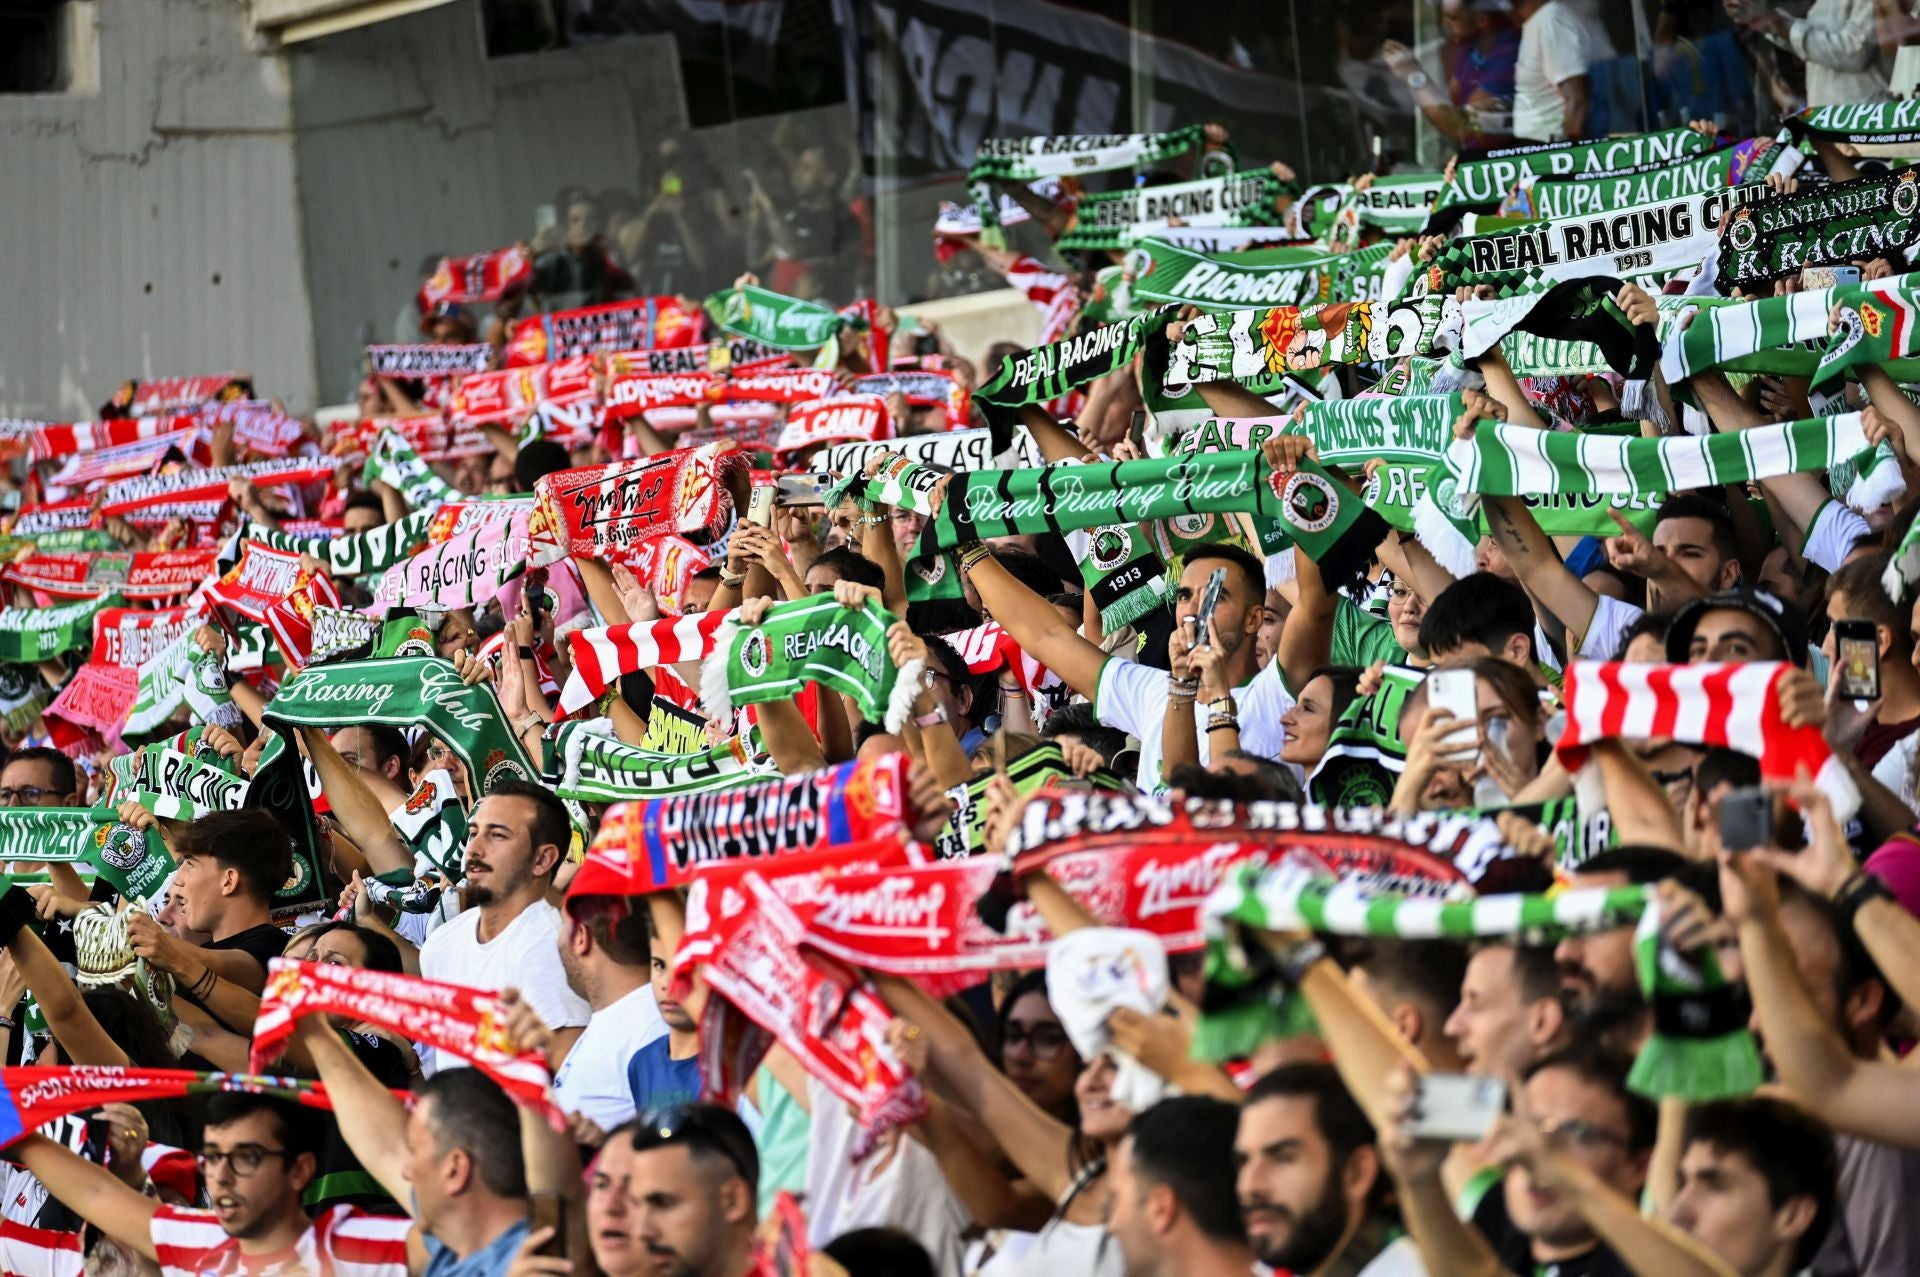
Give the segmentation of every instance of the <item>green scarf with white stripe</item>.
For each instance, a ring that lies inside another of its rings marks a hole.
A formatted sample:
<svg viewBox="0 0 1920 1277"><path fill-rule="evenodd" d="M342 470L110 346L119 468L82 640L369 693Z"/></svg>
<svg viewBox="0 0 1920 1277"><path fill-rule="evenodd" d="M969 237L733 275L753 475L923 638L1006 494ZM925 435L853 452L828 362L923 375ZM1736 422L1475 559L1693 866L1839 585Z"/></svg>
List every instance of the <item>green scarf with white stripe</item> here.
<svg viewBox="0 0 1920 1277"><path fill-rule="evenodd" d="M797 698L809 681L852 697L866 719L896 733L903 727L922 688L923 665L918 659L896 669L888 650L885 633L899 619L870 597L861 609L842 608L830 594L772 605L759 625L746 625L730 618L715 632L714 655L703 666L700 692L703 706L711 717L729 720L736 707Z"/></svg>
<svg viewBox="0 0 1920 1277"><path fill-rule="evenodd" d="M0 662L33 663L52 658L91 644L94 615L104 609L124 606L125 600L118 594L110 593L98 597L46 608L11 606L0 610Z"/></svg>
<svg viewBox="0 0 1920 1277"><path fill-rule="evenodd" d="M369 450L362 472L362 485L369 487L377 481L396 489L410 510L432 510L447 502L464 500L466 495L441 479L396 430L386 426L377 434Z"/></svg>
<svg viewBox="0 0 1920 1277"><path fill-rule="evenodd" d="M209 812L238 810L244 807L249 779L230 770L219 761L187 754L163 744L156 744L112 760L109 767L110 787L102 803L111 805L134 800L158 817L189 822Z"/></svg>
<svg viewBox="0 0 1920 1277"><path fill-rule="evenodd" d="M1215 309L1316 305L1336 299L1348 301L1379 298L1390 243L1350 252L1334 252L1318 246L1208 254L1149 239L1128 253L1127 264L1133 278L1131 295L1136 301L1189 304Z"/></svg>
<svg viewBox="0 0 1920 1277"><path fill-rule="evenodd" d="M724 789L779 774L765 757L756 730L696 753L665 753L626 744L612 735L604 719L596 722L563 723L549 730L544 780L561 798L587 802L609 802Z"/></svg>
<svg viewBox="0 0 1920 1277"><path fill-rule="evenodd" d="M712 294L703 303L708 317L728 335L751 339L773 348L793 353L817 350L834 340L844 321L831 307L783 295L757 286L744 286Z"/></svg>
<svg viewBox="0 0 1920 1277"><path fill-rule="evenodd" d="M1267 168L1257 168L1167 185L1135 188L1082 196L1076 205L1073 226L1055 243L1059 252L1124 248L1136 227L1165 225L1176 218L1188 226L1266 226L1276 218L1275 200L1286 191L1285 184Z"/></svg>
<svg viewBox="0 0 1920 1277"><path fill-rule="evenodd" d="M436 510L421 507L392 523L384 524L362 533L322 537L295 537L279 530L251 524L242 528L239 536L285 552L310 554L321 560L332 577L353 577L379 573L409 557L425 540Z"/></svg>
<svg viewBox="0 0 1920 1277"><path fill-rule="evenodd" d="M1596 177L1600 175L1631 173L1647 167L1668 164L1714 148L1715 140L1686 127L1606 139L1595 142L1556 142L1532 144L1492 151L1480 158L1461 160L1439 197L1437 209L1442 212L1457 208L1490 208L1495 206L1519 183L1529 178L1564 176Z"/></svg>
<svg viewBox="0 0 1920 1277"><path fill-rule="evenodd" d="M1102 172L1154 164L1204 144L1204 126L1196 125L1157 134L1035 136L982 139L966 181L981 223L983 243L996 247L1004 245L1004 232L999 221L997 202L991 186L992 181L1030 182L1041 178Z"/></svg>

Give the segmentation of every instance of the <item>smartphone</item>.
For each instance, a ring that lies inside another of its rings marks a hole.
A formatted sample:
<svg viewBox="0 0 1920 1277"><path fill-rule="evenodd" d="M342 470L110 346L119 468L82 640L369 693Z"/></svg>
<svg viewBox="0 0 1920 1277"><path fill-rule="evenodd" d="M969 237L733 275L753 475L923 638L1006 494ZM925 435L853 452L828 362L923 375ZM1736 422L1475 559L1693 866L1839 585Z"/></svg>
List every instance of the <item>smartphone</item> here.
<svg viewBox="0 0 1920 1277"><path fill-rule="evenodd" d="M914 338L912 348L914 354L920 356L935 356L941 353L939 338L936 334L924 332Z"/></svg>
<svg viewBox="0 0 1920 1277"><path fill-rule="evenodd" d="M775 492L775 504L784 507L822 505L822 493L835 482L835 475L815 472L808 473L782 474L776 477Z"/></svg>
<svg viewBox="0 0 1920 1277"><path fill-rule="evenodd" d="M558 215L556 206L549 204L535 206L534 213L534 223L536 236L558 226Z"/></svg>
<svg viewBox="0 0 1920 1277"><path fill-rule="evenodd" d="M747 511L747 521L764 528L770 528L777 491L775 487L770 485L760 485L752 490Z"/></svg>
<svg viewBox="0 0 1920 1277"><path fill-rule="evenodd" d="M1844 619L1834 622L1835 654L1834 670L1840 681L1840 690L1843 695L1857 701L1872 701L1880 697L1880 677L1877 626L1873 621Z"/></svg>
<svg viewBox="0 0 1920 1277"><path fill-rule="evenodd" d="M1454 762L1468 762L1478 753L1478 720L1477 679L1473 671L1466 669L1440 669L1427 677L1429 713L1447 713L1460 722L1461 726L1449 733L1443 745L1445 758Z"/></svg>
<svg viewBox="0 0 1920 1277"><path fill-rule="evenodd" d="M1199 607L1193 619L1197 633L1193 647L1209 646L1209 624L1223 591L1227 573L1226 568L1216 568L1210 575L1204 589Z"/></svg>
<svg viewBox="0 0 1920 1277"><path fill-rule="evenodd" d="M1720 800L1720 837L1723 848L1729 852L1739 852L1771 844L1774 836L1773 821L1774 797L1767 789L1758 786L1734 790Z"/></svg>
<svg viewBox="0 0 1920 1277"><path fill-rule="evenodd" d="M1414 1111L1409 1125L1411 1133L1421 1138L1452 1141L1475 1141L1484 1138L1507 1107L1507 1090L1505 1082L1497 1077L1449 1073L1427 1073L1417 1078Z"/></svg>
<svg viewBox="0 0 1920 1277"><path fill-rule="evenodd" d="M567 1238L566 1199L558 1194L548 1193L537 1193L529 1196L529 1232L550 1226L554 1231L551 1238L534 1253L544 1256L564 1257L567 1252Z"/></svg>
<svg viewBox="0 0 1920 1277"><path fill-rule="evenodd" d="M1861 280L1861 268L1853 266L1810 266L1801 268L1800 279L1802 289L1817 290L1840 286L1858 284Z"/></svg>

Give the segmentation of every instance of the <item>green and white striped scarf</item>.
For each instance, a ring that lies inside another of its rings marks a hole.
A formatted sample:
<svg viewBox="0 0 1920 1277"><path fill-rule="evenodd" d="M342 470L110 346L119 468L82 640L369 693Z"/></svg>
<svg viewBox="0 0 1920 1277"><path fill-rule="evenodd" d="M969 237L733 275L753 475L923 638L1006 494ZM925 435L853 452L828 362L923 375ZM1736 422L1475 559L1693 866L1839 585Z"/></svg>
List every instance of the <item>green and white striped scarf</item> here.
<svg viewBox="0 0 1920 1277"><path fill-rule="evenodd" d="M1784 121L1786 131L1796 139L1829 141L1862 146L1906 146L1920 143L1920 101L1907 99L1887 102L1835 104L1808 108Z"/></svg>
<svg viewBox="0 0 1920 1277"><path fill-rule="evenodd" d="M700 752L687 754L664 753L627 744L613 736L608 720L563 723L549 731L545 782L563 799L600 803L724 789L777 775L778 771L764 755L756 730Z"/></svg>
<svg viewBox="0 0 1920 1277"><path fill-rule="evenodd" d="M249 780L214 761L194 756L160 743L113 759L109 767L111 787L103 801L109 805L133 800L160 818L190 821L210 812L239 810L244 806Z"/></svg>
<svg viewBox="0 0 1920 1277"><path fill-rule="evenodd" d="M333 577L357 577L381 572L410 556L425 541L436 510L430 507L416 509L399 520L360 533L323 537L296 537L276 529L250 524L241 528L239 536L285 552L310 554L321 560Z"/></svg>
<svg viewBox="0 0 1920 1277"><path fill-rule="evenodd" d="M1004 241L991 181L1027 182L1046 177L1077 175L1143 166L1179 155L1204 143L1204 126L1196 125L1161 133L1073 135L982 139L966 180L981 224L983 241L996 246Z"/></svg>
<svg viewBox="0 0 1920 1277"><path fill-rule="evenodd" d="M1285 185L1267 168L1257 168L1184 182L1081 196L1072 226L1055 244L1059 252L1124 248L1131 232L1144 227L1164 226L1177 218L1184 225L1203 226L1267 225L1277 216L1275 204Z"/></svg>
<svg viewBox="0 0 1920 1277"><path fill-rule="evenodd" d="M1471 439L1452 441L1445 461L1460 493L1505 496L1544 494L1649 496L1777 477L1785 474L1821 469L1869 450L1858 412L1698 437L1628 438L1535 429L1523 426L1482 422Z"/></svg>
<svg viewBox="0 0 1920 1277"><path fill-rule="evenodd" d="M1515 185L1528 178L1581 175L1588 176L1631 173L1651 166L1669 163L1713 149L1715 140L1686 127L1609 139L1587 143L1542 143L1498 150L1479 158L1459 161L1452 178L1440 194L1437 209L1442 212L1455 208L1489 208L1497 205Z"/></svg>
<svg viewBox="0 0 1920 1277"><path fill-rule="evenodd" d="M890 733L902 729L922 688L923 664L916 659L897 669L887 649L886 632L898 618L870 598L862 609L843 608L829 595L773 604L760 625L745 625L730 617L715 633L714 654L703 666L700 692L708 716L729 721L737 706L795 699L809 681L852 698L868 721L882 723Z"/></svg>
<svg viewBox="0 0 1920 1277"><path fill-rule="evenodd" d="M385 483L396 490L410 510L434 510L446 502L464 500L466 495L441 479L397 431L389 427L383 427L373 441L362 469L362 484L369 487L375 482Z"/></svg>
<svg viewBox="0 0 1920 1277"><path fill-rule="evenodd" d="M1677 391L1690 376L1711 369L1811 377L1820 371L1829 347L1829 315L1835 304L1852 307L1881 293L1910 300L1920 286L1920 273L1895 278L1745 302L1705 298L1682 298L1681 314L1696 306L1701 308L1683 333L1667 334L1660 367L1663 378ZM1920 361L1889 347L1882 365L1897 382L1920 379ZM1877 310L1901 313L1901 308L1876 303Z"/></svg>
<svg viewBox="0 0 1920 1277"><path fill-rule="evenodd" d="M1179 309L1168 306L1083 331L1071 337L1004 358L995 376L973 396L991 414L996 408L1002 421L1014 416L1013 409L1046 403L1081 385L1127 367L1151 339L1158 337Z"/></svg>
<svg viewBox="0 0 1920 1277"><path fill-rule="evenodd" d="M201 649L193 641L193 632L188 630L140 666L135 702L123 731L126 736L141 736L163 727L189 701L189 688L194 686L195 656ZM258 669L265 665L275 642L266 626L241 623L236 637L229 637L226 668L237 672Z"/></svg>

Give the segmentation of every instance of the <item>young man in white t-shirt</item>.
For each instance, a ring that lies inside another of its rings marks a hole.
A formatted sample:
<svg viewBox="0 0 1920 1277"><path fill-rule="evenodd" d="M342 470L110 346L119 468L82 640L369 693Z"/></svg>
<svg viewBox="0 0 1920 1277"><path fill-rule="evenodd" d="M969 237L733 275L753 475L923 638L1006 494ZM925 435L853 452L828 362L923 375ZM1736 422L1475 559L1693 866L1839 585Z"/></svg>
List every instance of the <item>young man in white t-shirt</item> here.
<svg viewBox="0 0 1920 1277"><path fill-rule="evenodd" d="M1137 736L1142 749L1136 783L1150 792L1163 789L1163 733L1171 692L1169 672L1110 655L1080 635L1044 600L1025 587L984 551L962 555L969 577L988 609L1024 651L1093 703L1100 723ZM1240 748L1264 757L1278 757L1283 735L1279 719L1293 703L1273 663L1263 670L1257 665L1255 638L1265 616L1265 583L1263 567L1247 552L1225 545L1203 545L1188 552L1176 592L1176 624L1185 628L1195 618L1209 577L1216 568L1229 568L1212 621L1222 649L1225 681L1232 691ZM1215 713L1194 716L1198 761L1205 766L1210 757L1206 726Z"/></svg>
<svg viewBox="0 0 1920 1277"><path fill-rule="evenodd" d="M1523 23L1515 68L1514 133L1521 140L1546 141L1581 138L1586 133L1590 86L1588 70L1592 57L1588 30L1577 14L1561 0L1515 0L1514 13Z"/></svg>
<svg viewBox="0 0 1920 1277"><path fill-rule="evenodd" d="M590 1005L570 987L559 953L562 916L545 898L572 834L565 809L552 792L532 782L506 781L496 784L474 809L464 863L466 909L430 934L420 952L420 971L426 977L490 991L513 987L553 1031L547 1058L555 1067L564 1059L590 1018ZM457 1058L435 1050L422 1062L427 1072L460 1065Z"/></svg>
<svg viewBox="0 0 1920 1277"><path fill-rule="evenodd" d="M633 1118L636 1113L628 1080L628 1062L644 1047L668 1033L651 982L649 941L651 928L645 902L619 896L577 895L565 900L560 955L570 986L593 1008L589 1021L553 1078L556 1101L566 1113L582 1115L608 1132Z"/></svg>

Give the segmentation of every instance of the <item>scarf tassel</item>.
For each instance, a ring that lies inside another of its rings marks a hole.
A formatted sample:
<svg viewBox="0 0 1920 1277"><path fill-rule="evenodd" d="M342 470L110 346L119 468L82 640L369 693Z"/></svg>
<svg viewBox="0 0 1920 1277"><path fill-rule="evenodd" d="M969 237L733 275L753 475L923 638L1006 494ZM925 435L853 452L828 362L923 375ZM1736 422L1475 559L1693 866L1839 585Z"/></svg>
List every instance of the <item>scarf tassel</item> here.
<svg viewBox="0 0 1920 1277"><path fill-rule="evenodd" d="M884 725L889 733L899 733L911 717L913 705L923 687L925 662L915 659L899 667L886 709Z"/></svg>
<svg viewBox="0 0 1920 1277"><path fill-rule="evenodd" d="M1319 1026L1304 997L1285 983L1272 957L1263 947L1248 948L1235 936L1209 941L1208 980L1191 1047L1194 1059L1216 1063L1248 1057L1268 1041L1316 1034Z"/></svg>
<svg viewBox="0 0 1920 1277"><path fill-rule="evenodd" d="M1702 1102L1750 1094L1764 1080L1759 1054L1731 984L1725 979L1715 955L1709 950L1694 956L1683 955L1662 944L1661 911L1655 899L1642 915L1634 940L1636 969L1640 985L1654 1013L1654 1031L1635 1060L1626 1082L1631 1090L1644 1096Z"/></svg>
<svg viewBox="0 0 1920 1277"><path fill-rule="evenodd" d="M1468 537L1462 526L1444 513L1430 495L1423 494L1414 504L1412 511L1415 532L1418 540L1444 569L1457 579L1472 575L1476 569L1475 541Z"/></svg>

